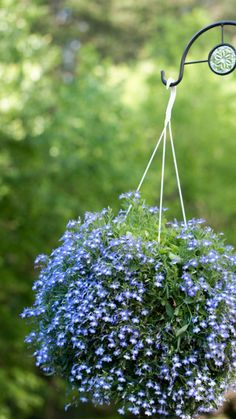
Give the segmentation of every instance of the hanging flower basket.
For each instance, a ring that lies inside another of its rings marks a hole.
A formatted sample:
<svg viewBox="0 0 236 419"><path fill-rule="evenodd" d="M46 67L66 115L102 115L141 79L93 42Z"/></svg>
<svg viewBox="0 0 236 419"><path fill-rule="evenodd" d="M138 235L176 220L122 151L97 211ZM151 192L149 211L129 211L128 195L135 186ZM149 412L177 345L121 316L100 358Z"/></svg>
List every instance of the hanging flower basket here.
<svg viewBox="0 0 236 419"><path fill-rule="evenodd" d="M62 376L73 389L74 399L72 403L91 400L95 405L116 403L119 414L129 413L157 417L192 418L202 413L214 410L222 404L225 392L234 386L236 365L236 257L231 246L226 246L222 235L214 233L212 229L204 226L203 220L189 220L186 225L176 221L168 223L163 215L161 241L156 240L160 214L158 208L147 206L137 192L123 195L126 204L116 217L110 208L99 213L86 213L84 220L69 222L61 244L49 257L39 256L36 264L42 267L39 277L34 286L36 297L34 306L24 311L22 316L32 318L34 328L26 341L34 346L37 363L45 372Z"/></svg>
<svg viewBox="0 0 236 419"><path fill-rule="evenodd" d="M182 80L184 65L203 61L184 62L192 43L204 32L216 26L221 26L222 44L211 51L208 61L212 71L224 76L235 70L235 57L233 46L223 43L225 25L236 23L231 21L222 21L208 26L197 33L189 42L182 57L178 81L167 79L162 71L162 81L171 90L163 129L139 184L136 192L123 195L125 205L116 216L110 208L99 213L87 213L83 221L72 221L68 225L61 244L49 257L40 256L36 263L42 268L39 277L34 286L36 296L34 306L24 311L22 316L31 318L35 328L25 340L34 346L37 365L47 373L60 375L65 379L72 391L72 403L92 401L95 405L116 404L120 415L130 413L139 417L144 416L190 419L204 413L215 410L222 404L226 391L235 389L236 371L236 255L233 248L225 245L223 237L204 225L204 220L187 220L183 200L171 125L171 115L176 95L176 85ZM167 132L169 136L183 218L183 222L167 222L163 215L163 195ZM159 208L149 206L140 198L139 191L159 146L163 140L160 198ZM230 53L230 61L216 64L216 55Z"/></svg>

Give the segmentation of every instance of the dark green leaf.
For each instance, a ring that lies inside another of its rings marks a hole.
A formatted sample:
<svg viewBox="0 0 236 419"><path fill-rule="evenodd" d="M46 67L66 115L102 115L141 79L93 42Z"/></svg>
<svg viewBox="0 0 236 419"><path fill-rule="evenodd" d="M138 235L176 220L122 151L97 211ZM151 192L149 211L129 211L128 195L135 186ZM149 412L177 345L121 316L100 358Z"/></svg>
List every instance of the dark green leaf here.
<svg viewBox="0 0 236 419"><path fill-rule="evenodd" d="M169 304L167 301L165 306L166 308L166 312L168 316L172 318L174 313L174 311L170 304Z"/></svg>

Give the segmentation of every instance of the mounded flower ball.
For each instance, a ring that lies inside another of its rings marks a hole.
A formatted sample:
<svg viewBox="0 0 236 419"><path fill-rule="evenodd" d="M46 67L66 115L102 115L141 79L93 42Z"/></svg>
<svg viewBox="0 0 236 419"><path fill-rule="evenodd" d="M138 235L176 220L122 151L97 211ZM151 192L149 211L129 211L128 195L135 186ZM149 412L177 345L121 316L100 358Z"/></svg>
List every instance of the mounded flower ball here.
<svg viewBox="0 0 236 419"><path fill-rule="evenodd" d="M186 226L176 221L169 223L163 220L161 242L157 241L159 208L147 206L137 193L129 193L124 196L126 208L115 217L110 209L95 213L87 213L83 221L70 221L61 242L61 246L54 250L50 256L40 256L36 262L42 268L39 277L34 286L36 304L23 312L22 317L32 317L34 328L26 341L34 346L36 362L45 372L62 376L70 385L76 401L91 401L95 404L116 404L119 413L160 417L192 418L196 415L213 410L221 405L226 391L234 388L236 365L236 258L232 246L225 246L222 236L213 232L211 228L203 226L203 220L190 220Z"/></svg>

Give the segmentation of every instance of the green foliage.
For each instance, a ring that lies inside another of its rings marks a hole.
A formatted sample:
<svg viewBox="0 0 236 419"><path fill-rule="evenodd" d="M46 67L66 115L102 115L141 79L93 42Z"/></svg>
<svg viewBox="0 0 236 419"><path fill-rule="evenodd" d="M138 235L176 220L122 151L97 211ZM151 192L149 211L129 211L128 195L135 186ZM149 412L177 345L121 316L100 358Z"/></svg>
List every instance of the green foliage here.
<svg viewBox="0 0 236 419"><path fill-rule="evenodd" d="M67 30L54 32L55 39L58 44L64 44L70 39L78 39L83 43L92 43L101 56L112 58L116 62L127 62L153 55L174 61L178 60L179 53L182 52L181 42L185 43L199 27L209 24L209 20L233 19L235 15L234 0L228 0L225 5L219 0L206 2L202 0L180 0L176 1L170 0L128 0L93 0L89 1L85 0L66 0L64 4L56 8L56 12L52 18Z"/></svg>

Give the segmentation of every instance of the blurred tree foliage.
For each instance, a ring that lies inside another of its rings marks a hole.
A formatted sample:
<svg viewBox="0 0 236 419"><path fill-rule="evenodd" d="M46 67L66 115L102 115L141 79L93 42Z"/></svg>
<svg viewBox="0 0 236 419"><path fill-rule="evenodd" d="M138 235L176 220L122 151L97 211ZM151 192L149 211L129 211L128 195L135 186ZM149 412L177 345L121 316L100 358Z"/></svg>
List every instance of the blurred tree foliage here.
<svg viewBox="0 0 236 419"><path fill-rule="evenodd" d="M19 314L24 306L32 303L33 260L39 252L47 252L56 245L68 219L75 217L87 210L96 210L108 205L118 206L117 196L122 192L136 187L157 137L161 131L168 94L160 82L159 70L164 67L171 76L177 75L178 63L184 46L194 32L213 19L234 18L234 2L206 1L108 0L91 1L29 0L2 0L0 13L1 51L0 73L1 77L0 98L1 125L0 184L1 228L2 232L0 265L2 282L0 291L2 330L0 338L1 363L0 380L0 419L45 419L77 417L78 411L64 413L63 408L63 384L57 380L43 377L33 366L33 360L23 341L27 329ZM174 116L173 127L188 216L204 216L215 228L226 231L227 239L236 244L234 232L236 226L234 157L235 153L235 74L220 79L201 66L187 68L183 84L179 88ZM171 216L180 216L173 166L169 152L166 175L165 205L170 207ZM143 188L145 196L154 203L158 203L158 189L161 160L158 156ZM219 34L215 31L194 49L194 58L206 54L217 41ZM82 418L111 417L109 409L97 410L81 407Z"/></svg>
<svg viewBox="0 0 236 419"><path fill-rule="evenodd" d="M94 44L101 57L108 57L117 62L134 60L147 54L147 47L150 42L153 46L153 54L160 58L160 54L164 57L168 56L170 44L163 42L167 38L171 41L174 52L171 58L177 59L176 45L180 42L185 43L187 38L197 31L201 25L210 20L229 19L235 14L235 7L234 0L228 0L226 4L219 0L148 0L99 0L95 1L79 0L50 0L52 14L54 39L61 45L68 43L68 39L78 39L83 44L89 42ZM58 27L64 27L66 31L58 30ZM180 52L183 49L180 44ZM201 18L196 15L201 14Z"/></svg>

